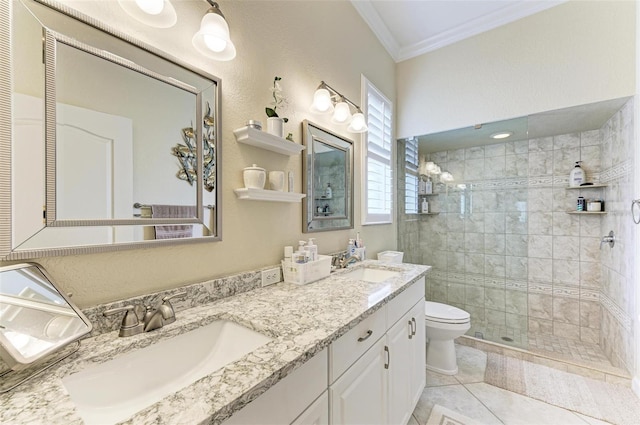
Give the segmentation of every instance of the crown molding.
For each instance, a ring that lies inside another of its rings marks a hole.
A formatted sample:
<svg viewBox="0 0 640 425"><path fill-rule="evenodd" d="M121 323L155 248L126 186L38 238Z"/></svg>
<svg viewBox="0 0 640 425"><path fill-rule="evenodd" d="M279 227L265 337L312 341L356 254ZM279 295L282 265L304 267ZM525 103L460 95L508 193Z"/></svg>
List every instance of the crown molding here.
<svg viewBox="0 0 640 425"><path fill-rule="evenodd" d="M373 6L371 0L350 0L354 7L369 26L396 63L427 53L517 20L553 7L566 2L568 0L527 1L515 3L495 12L484 15L458 26L412 45L401 48Z"/></svg>

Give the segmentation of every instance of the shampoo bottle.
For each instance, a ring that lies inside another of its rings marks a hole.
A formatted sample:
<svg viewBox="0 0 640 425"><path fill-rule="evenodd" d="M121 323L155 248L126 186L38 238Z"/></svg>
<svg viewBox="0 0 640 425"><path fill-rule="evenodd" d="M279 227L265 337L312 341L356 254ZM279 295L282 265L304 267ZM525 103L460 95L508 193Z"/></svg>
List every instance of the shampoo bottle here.
<svg viewBox="0 0 640 425"><path fill-rule="evenodd" d="M329 199L332 198L332 191L331 184L329 183L327 183L327 188L325 190L325 197Z"/></svg>
<svg viewBox="0 0 640 425"><path fill-rule="evenodd" d="M583 170L580 166L581 161L577 161L575 167L571 170L569 178L569 183L570 187L577 187L581 185L581 184L585 182L585 174Z"/></svg>
<svg viewBox="0 0 640 425"><path fill-rule="evenodd" d="M421 213L427 213L429 212L429 208L428 203L425 197L422 201L421 206Z"/></svg>

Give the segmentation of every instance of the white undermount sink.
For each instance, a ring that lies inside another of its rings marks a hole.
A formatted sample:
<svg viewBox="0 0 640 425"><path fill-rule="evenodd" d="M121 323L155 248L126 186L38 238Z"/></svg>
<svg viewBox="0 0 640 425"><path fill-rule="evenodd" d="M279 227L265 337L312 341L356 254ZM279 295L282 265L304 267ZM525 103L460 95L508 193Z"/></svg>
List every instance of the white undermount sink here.
<svg viewBox="0 0 640 425"><path fill-rule="evenodd" d="M396 277L400 275L400 272L390 270L366 267L361 267L345 273L341 276L353 279L375 283L381 282L390 278Z"/></svg>
<svg viewBox="0 0 640 425"><path fill-rule="evenodd" d="M119 422L150 405L206 376L271 341L271 338L232 322L221 320L138 350L133 351L101 364L63 378L62 381L85 424L109 424Z"/></svg>

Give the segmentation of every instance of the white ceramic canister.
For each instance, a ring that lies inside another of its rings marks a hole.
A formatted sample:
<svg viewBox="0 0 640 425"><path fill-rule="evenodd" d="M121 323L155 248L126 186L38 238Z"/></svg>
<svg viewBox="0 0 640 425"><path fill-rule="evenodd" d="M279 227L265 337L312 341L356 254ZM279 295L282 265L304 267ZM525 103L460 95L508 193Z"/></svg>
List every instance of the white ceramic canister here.
<svg viewBox="0 0 640 425"><path fill-rule="evenodd" d="M245 187L248 188L263 189L266 181L266 172L264 168L257 167L254 163L251 167L244 168L243 172L243 176Z"/></svg>
<svg viewBox="0 0 640 425"><path fill-rule="evenodd" d="M277 191L284 191L285 174L284 171L269 171L269 179L270 189Z"/></svg>
<svg viewBox="0 0 640 425"><path fill-rule="evenodd" d="M267 133L274 135L281 138L284 137L284 122L283 118L275 117L268 117L267 120Z"/></svg>

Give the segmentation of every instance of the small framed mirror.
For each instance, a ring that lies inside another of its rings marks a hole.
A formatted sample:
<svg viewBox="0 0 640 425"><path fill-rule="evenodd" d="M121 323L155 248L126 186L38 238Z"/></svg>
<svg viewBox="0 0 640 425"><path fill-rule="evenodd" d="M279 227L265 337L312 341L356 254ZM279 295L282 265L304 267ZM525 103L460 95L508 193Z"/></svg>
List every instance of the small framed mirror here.
<svg viewBox="0 0 640 425"><path fill-rule="evenodd" d="M303 232L307 233L343 229L353 229L353 142L306 120L303 123L303 143L306 147L306 153L303 157L303 186L306 197L303 203Z"/></svg>
<svg viewBox="0 0 640 425"><path fill-rule="evenodd" d="M61 349L91 332L92 326L90 322L79 309L53 283L44 270L34 264L25 263L0 267L0 357L12 370L21 370Z"/></svg>

